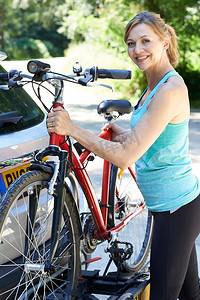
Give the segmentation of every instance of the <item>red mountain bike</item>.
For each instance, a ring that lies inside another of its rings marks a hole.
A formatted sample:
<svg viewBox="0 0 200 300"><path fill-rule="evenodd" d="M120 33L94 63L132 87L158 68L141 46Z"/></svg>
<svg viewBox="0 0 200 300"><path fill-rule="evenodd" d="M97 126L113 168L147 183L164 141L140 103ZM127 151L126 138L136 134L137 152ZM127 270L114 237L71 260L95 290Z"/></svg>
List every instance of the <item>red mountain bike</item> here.
<svg viewBox="0 0 200 300"><path fill-rule="evenodd" d="M86 149L77 143L73 144L70 138L53 133L50 136L49 146L45 149L36 152L29 171L21 176L11 184L0 201L0 299L77 299L78 280L81 276L81 257L84 257L86 265L97 258L87 259L101 243L107 242L107 251L109 255L109 262L104 272L105 275L111 261L115 262L119 272L136 272L143 266L149 253L153 223L151 214L145 209L144 201L136 183L135 173L131 167L124 171L104 160L102 178L102 194L99 202L86 169L87 162L93 160L94 156ZM53 107L63 106L62 98L64 81L68 81L86 86L93 85L98 78L127 79L131 77L130 71L99 69L95 67L83 71L79 64L75 65L72 74L66 75L50 72L50 65L32 59L28 64L28 69L31 74L23 74L18 71L0 74L0 79L9 83L0 87L6 89L22 86L28 82L35 83L40 87L46 82L55 88ZM98 107L98 113L104 115L107 122L113 122L117 117L131 112L132 108L130 103L126 100L108 100L102 102ZM79 212L79 189L82 189L88 204L89 212ZM112 140L112 131L101 132L99 136L103 139ZM17 112L18 117L17 122L21 120ZM40 98L39 88L38 96Z"/></svg>

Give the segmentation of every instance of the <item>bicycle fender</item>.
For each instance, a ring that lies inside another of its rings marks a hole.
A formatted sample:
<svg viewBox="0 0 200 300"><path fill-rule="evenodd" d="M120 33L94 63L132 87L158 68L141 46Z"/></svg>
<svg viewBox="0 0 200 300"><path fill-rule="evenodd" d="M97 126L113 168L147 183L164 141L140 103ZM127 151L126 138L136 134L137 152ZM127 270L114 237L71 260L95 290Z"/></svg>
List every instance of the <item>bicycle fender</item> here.
<svg viewBox="0 0 200 300"><path fill-rule="evenodd" d="M30 168L29 169L30 171L35 170L43 171L48 173L53 174L54 172L54 163L48 162L48 164L44 163L35 163L31 164ZM67 183L65 181L65 187L67 192L70 196L71 197L73 202L74 202L74 208L77 215L77 218L79 230L81 239L83 238L82 226L80 216L78 207L71 190Z"/></svg>
<svg viewBox="0 0 200 300"><path fill-rule="evenodd" d="M54 173L54 167L53 163L49 163L48 161L48 164L42 163L35 163L31 164L30 168L29 169L30 171L34 170L38 170L46 172L52 174Z"/></svg>
<svg viewBox="0 0 200 300"><path fill-rule="evenodd" d="M75 211L77 215L78 227L79 227L80 237L81 241L83 239L83 235L82 224L81 222L79 210L76 202L73 195L71 190L67 183L65 181L65 187L68 194L69 194L72 199L73 203L73 208Z"/></svg>

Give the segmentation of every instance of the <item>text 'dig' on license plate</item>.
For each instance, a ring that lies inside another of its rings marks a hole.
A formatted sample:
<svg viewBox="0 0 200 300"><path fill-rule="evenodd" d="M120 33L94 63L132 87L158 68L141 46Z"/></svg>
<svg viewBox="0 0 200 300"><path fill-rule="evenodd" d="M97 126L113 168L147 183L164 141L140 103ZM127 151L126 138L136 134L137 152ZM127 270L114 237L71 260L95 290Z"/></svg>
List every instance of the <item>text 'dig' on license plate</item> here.
<svg viewBox="0 0 200 300"><path fill-rule="evenodd" d="M21 175L28 171L29 166L30 168L30 163L29 163L10 169L5 171L1 173L0 174L0 190L1 194L3 194L10 184L17 178Z"/></svg>

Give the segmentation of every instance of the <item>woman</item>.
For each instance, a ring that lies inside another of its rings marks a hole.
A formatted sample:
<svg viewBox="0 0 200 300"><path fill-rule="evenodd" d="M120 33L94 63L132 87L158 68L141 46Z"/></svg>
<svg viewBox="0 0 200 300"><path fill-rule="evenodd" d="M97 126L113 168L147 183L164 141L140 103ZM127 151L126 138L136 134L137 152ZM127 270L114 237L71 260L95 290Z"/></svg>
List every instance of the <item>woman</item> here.
<svg viewBox="0 0 200 300"><path fill-rule="evenodd" d="M137 181L145 199L146 205L153 215L155 220L151 256L151 285L150 300L178 299L183 300L196 299L200 300L200 292L198 280L197 261L194 242L200 231L200 207L199 184L191 169L191 163L188 153L188 136L189 102L187 89L182 78L174 69L178 62L177 37L172 27L168 26L158 14L147 12L142 12L133 18L126 27L124 38L128 48L128 53L132 61L146 74L148 86L134 108L131 120L131 130L124 130L115 124L107 125L104 130L112 126L113 134L113 141L120 141L124 143L115 143L115 150L113 154L111 141L104 141L76 125L72 122L67 111L59 107L49 114L47 121L48 131L71 136L87 148L99 156L124 169L134 163L136 164Z"/></svg>

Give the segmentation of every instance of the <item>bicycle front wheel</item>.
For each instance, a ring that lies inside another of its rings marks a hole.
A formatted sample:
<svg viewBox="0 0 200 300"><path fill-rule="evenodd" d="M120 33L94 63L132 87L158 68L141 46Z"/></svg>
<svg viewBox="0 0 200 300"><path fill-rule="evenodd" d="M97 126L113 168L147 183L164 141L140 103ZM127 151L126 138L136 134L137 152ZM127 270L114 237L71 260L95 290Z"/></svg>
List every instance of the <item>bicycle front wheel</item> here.
<svg viewBox="0 0 200 300"><path fill-rule="evenodd" d="M137 211L144 203L143 197L137 185L133 174L131 170L127 169L123 171L112 165L111 168L110 191L110 200L109 198L110 210L108 216L108 223L113 227L117 225L121 222L128 216L132 213ZM142 268L146 261L150 250L152 234L153 224L153 218L150 212L146 208L124 226L124 228L118 232L118 241L123 242L127 242L131 244L133 248L133 252L130 258L123 261L122 264L120 260L120 268L122 272L136 272ZM119 261L118 263L116 259L116 264L119 265Z"/></svg>
<svg viewBox="0 0 200 300"><path fill-rule="evenodd" d="M30 171L19 178L10 186L2 198L0 205L0 299L16 299L20 300L35 299L76 299L73 295L73 291L77 286L77 281L80 269L80 235L77 212L75 208L75 202L70 192L66 191L61 226L60 236L56 252L50 270L46 267L49 260L51 231L54 208L54 199L53 195L49 195L47 191L51 175L42 171ZM34 201L30 198L34 193ZM35 209L34 218L31 215Z"/></svg>

